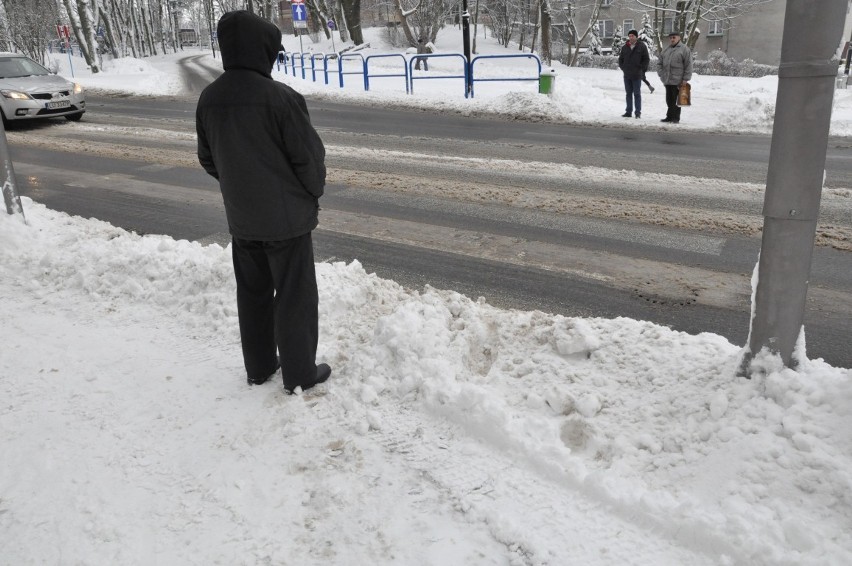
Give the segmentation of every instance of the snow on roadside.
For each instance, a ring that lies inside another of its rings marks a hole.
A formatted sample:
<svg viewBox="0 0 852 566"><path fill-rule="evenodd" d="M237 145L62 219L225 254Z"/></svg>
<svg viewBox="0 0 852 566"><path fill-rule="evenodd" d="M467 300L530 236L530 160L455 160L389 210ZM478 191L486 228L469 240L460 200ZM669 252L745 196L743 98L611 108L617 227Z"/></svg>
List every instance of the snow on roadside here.
<svg viewBox="0 0 852 566"><path fill-rule="evenodd" d="M471 554L474 542L524 531L488 523L488 504L471 499L467 522L445 506L441 482L410 495L418 481L369 441L394 424L383 419L405 407L458 431L444 440L453 451L471 440L539 478L586 494L674 540L723 562L765 564L844 563L852 554L852 455L852 371L810 360L797 373L767 363L763 376L748 382L733 375L740 349L714 334L693 336L632 319L577 319L532 312L504 311L445 290L411 291L367 273L356 263L318 264L321 313L320 357L336 368L332 385L302 408L273 385L260 391L243 386L229 250L160 236L137 236L101 222L70 217L24 199L30 227L9 218L0 224L3 294L20 298L1 307L7 343L18 355L0 357L7 410L0 415L3 448L21 481L1 478L0 527L28 541L39 534L45 508L67 503L64 514L48 523L81 561L101 543L131 564L139 557L240 555L309 558L309 550L274 545L282 516L303 522L296 530L312 551L325 544L333 563L344 543L356 557L376 559L377 546L361 529L379 528L388 553L412 557L406 530L418 531L416 551L435 552L428 541L447 534L434 520L447 514L464 533L449 550L458 561ZM532 535L523 550L530 563L544 563L554 549ZM142 553L145 531L170 533L159 547ZM404 522L393 534L371 522L384 512ZM166 549L192 533L192 543L175 556ZM64 338L49 329L67 324L83 334ZM172 349L163 341L173 334L192 338ZM492 559L502 551L491 542L482 546ZM116 492L129 496L129 508L113 500ZM39 356L24 355L28 344L39 344ZM53 481L55 486L35 497L28 495ZM548 517L526 516L530 528Z"/></svg>
<svg viewBox="0 0 852 566"><path fill-rule="evenodd" d="M274 77L310 97L373 106L380 105L524 121L545 121L607 127L654 129L659 131L690 130L719 132L768 134L772 132L778 77L749 78L694 75L692 82L693 105L683 110L683 121L675 126L658 123L665 114L665 92L652 70L647 75L657 90L652 94L643 88L643 119L622 119L624 104L623 84L619 70L576 68L554 62L551 66L557 73L554 95L550 97L537 94L537 81L480 82L475 85L475 98L465 99L461 79L416 80L413 94L406 94L404 82L400 77L373 78L368 92L364 90L362 75L344 75L345 88L339 88L336 75L332 73L327 86L319 74L315 83L307 70L307 79L294 77L288 69L273 68ZM138 60L126 58L104 63L104 72L92 76L80 57L75 59L76 80L88 88L156 95L179 95L183 90L178 61L192 56L196 64L219 69L222 62L209 51L191 48L176 54L161 55ZM510 75L523 78L533 77L538 73L527 58L481 60L479 76L496 77ZM832 136L852 137L852 89L834 90L834 105L830 132ZM364 56L402 52L389 45L383 28L366 28L364 37L369 45L357 52ZM437 46L441 54L459 52L462 39L455 29L439 32ZM462 73L453 58L433 60L424 76ZM520 55L497 44L493 37L477 39L478 55ZM403 73L402 64L395 59L371 60L372 73ZM307 55L331 52L331 43L322 40L301 45ZM298 52L301 47L297 38L285 35L283 42L289 52ZM63 73L69 76L67 55L53 54ZM354 59L344 63L349 71L357 63Z"/></svg>

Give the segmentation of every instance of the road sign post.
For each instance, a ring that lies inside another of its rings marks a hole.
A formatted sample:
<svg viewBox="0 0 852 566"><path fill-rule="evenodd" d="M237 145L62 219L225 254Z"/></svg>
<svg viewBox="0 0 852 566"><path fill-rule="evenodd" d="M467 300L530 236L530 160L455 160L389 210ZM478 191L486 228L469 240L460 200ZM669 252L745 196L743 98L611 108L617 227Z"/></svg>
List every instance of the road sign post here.
<svg viewBox="0 0 852 566"><path fill-rule="evenodd" d="M307 10L304 4L304 0L292 0L291 7L294 30L299 38L300 44L300 53L303 53L302 33L298 30L307 29L307 25L306 21L307 17Z"/></svg>
<svg viewBox="0 0 852 566"><path fill-rule="evenodd" d="M57 34L59 39L64 42L69 60L70 71L72 78L74 78L73 61L72 63L70 40L70 30L68 25L57 24L56 27Z"/></svg>
<svg viewBox="0 0 852 566"><path fill-rule="evenodd" d="M334 21L330 19L327 23L328 29L329 27L330 32L331 40L332 38L333 51L336 52L336 49L334 41L334 30L336 29L336 25Z"/></svg>

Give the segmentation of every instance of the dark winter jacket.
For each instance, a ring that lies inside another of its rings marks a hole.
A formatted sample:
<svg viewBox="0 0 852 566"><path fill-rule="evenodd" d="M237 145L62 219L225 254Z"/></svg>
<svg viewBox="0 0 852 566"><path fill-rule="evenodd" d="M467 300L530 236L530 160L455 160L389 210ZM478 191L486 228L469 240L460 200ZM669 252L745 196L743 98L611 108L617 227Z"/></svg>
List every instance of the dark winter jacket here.
<svg viewBox="0 0 852 566"><path fill-rule="evenodd" d="M691 50L679 40L675 46L668 45L660 54L657 61L657 66L658 74L663 84L673 86L691 80L693 66L692 61L692 55Z"/></svg>
<svg viewBox="0 0 852 566"><path fill-rule="evenodd" d="M285 240L306 234L318 226L318 200L323 194L326 174L324 145L311 124L304 98L291 88L272 79L271 70L281 45L281 33L275 25L247 11L228 12L220 19L217 30L225 72L201 93L196 112L199 161L205 170L219 181L231 234L239 239L268 241Z"/></svg>
<svg viewBox="0 0 852 566"><path fill-rule="evenodd" d="M624 78L636 80L643 78L645 73L648 69L650 59L647 47L643 41L637 41L632 48L629 42L622 46L618 59L619 67L623 72Z"/></svg>

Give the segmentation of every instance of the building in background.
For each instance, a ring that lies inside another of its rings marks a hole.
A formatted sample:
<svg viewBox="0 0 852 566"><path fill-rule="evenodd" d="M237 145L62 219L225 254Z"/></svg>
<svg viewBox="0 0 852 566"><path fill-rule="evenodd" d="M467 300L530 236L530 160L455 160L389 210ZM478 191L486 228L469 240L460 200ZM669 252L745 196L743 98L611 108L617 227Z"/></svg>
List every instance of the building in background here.
<svg viewBox="0 0 852 566"><path fill-rule="evenodd" d="M726 21L706 22L702 21L699 25L700 36L695 45L694 50L698 58L704 59L711 51L720 50L735 60L751 59L758 63L777 65L780 59L786 0L773 0L754 7L747 13ZM617 27L621 27L623 36L630 29L641 29L644 14L649 11L634 0L604 0L598 19L598 34L606 48L610 46ZM852 0L847 9L846 23L843 40L838 45L838 54L852 32ZM577 7L575 20L578 24L589 20L590 9ZM667 18L662 29L655 31L663 37L673 30L673 18ZM554 4L558 6L575 2L557 0Z"/></svg>

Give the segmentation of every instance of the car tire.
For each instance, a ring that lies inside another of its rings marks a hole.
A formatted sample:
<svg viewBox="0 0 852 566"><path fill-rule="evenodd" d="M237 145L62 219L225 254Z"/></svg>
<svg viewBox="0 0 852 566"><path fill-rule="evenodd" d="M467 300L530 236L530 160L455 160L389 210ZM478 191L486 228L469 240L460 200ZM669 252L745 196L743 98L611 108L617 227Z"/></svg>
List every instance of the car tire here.
<svg viewBox="0 0 852 566"><path fill-rule="evenodd" d="M2 117L2 122L4 130L7 130L9 126L9 122L6 117L3 111L1 109L0 112L0 117Z"/></svg>
<svg viewBox="0 0 852 566"><path fill-rule="evenodd" d="M80 120L85 112L79 112L77 113L65 115L66 120L75 122Z"/></svg>

